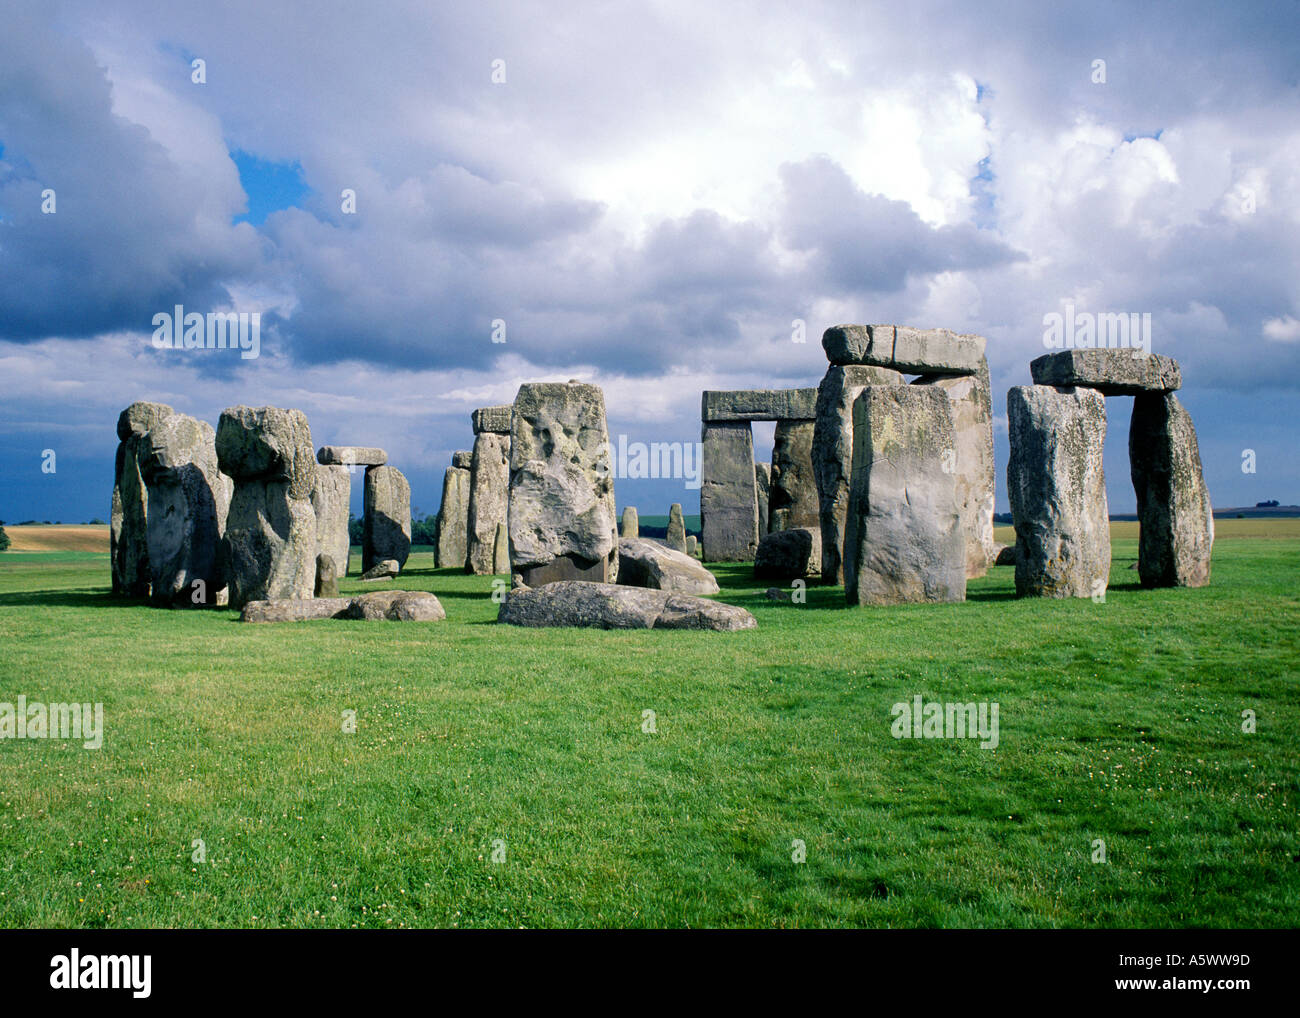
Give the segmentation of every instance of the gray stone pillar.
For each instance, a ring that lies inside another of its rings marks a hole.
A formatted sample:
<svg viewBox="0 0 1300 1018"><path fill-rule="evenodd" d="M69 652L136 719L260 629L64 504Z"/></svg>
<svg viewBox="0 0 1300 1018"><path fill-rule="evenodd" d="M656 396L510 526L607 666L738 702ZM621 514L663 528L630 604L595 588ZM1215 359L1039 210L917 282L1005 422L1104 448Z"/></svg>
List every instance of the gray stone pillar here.
<svg viewBox="0 0 1300 1018"><path fill-rule="evenodd" d="M469 504L471 488L471 474L472 454L468 451L459 451L453 454L452 464L445 473L438 519L437 565L442 568L466 568L468 546L467 541Z"/></svg>
<svg viewBox="0 0 1300 1018"><path fill-rule="evenodd" d="M702 430L702 480L700 493L703 558L707 561L751 561L755 555L758 539L758 514L753 452L752 428L749 421L712 421L704 423Z"/></svg>
<svg viewBox="0 0 1300 1018"><path fill-rule="evenodd" d="M767 510L768 531L774 533L797 528L818 529L820 525L818 495L812 459L812 450L815 422L811 420L778 421L775 430L770 475L769 498Z"/></svg>

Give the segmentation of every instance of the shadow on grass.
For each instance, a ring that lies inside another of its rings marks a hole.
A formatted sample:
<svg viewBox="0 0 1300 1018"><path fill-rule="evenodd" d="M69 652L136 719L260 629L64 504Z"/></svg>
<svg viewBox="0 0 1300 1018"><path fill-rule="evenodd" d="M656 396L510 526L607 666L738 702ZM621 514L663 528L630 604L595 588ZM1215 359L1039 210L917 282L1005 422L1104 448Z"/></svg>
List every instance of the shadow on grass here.
<svg viewBox="0 0 1300 1018"><path fill-rule="evenodd" d="M115 609L145 607L152 607L147 599L115 597L105 590L63 588L59 589L0 593L0 607L39 606L111 608Z"/></svg>

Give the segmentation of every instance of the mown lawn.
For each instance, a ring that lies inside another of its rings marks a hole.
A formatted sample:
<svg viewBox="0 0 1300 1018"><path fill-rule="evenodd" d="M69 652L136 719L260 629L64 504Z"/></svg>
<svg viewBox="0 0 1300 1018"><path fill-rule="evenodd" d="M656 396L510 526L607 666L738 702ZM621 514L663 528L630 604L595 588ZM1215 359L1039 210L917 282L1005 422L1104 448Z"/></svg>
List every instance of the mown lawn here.
<svg viewBox="0 0 1300 1018"><path fill-rule="evenodd" d="M1221 524L1211 588L1140 591L1132 535L1118 537L1106 603L1015 600L1011 568L995 568L960 605L849 610L839 588L809 588L806 604L769 602L743 567L717 567L724 599L753 610L760 628L742 633L539 631L496 626L491 579L432 569L428 552L414 554L398 586L435 591L450 616L439 624L328 622L249 627L229 611L175 612L111 601L104 554L0 554L0 701L103 701L106 733L100 751L54 740L0 740L0 926L126 926L1294 926L1300 923L1300 791L1297 787L1300 535L1292 525L1240 538ZM973 740L895 740L890 706L919 694L927 700L998 702L1001 743L990 751ZM1257 732L1243 733L1243 710L1255 711ZM192 861L195 838L206 843L206 862ZM644 711L655 711L656 733L643 732ZM806 862L792 862L796 838L806 844ZM347 710L356 710L356 734L343 731ZM1105 840L1106 862L1093 862L1096 840Z"/></svg>

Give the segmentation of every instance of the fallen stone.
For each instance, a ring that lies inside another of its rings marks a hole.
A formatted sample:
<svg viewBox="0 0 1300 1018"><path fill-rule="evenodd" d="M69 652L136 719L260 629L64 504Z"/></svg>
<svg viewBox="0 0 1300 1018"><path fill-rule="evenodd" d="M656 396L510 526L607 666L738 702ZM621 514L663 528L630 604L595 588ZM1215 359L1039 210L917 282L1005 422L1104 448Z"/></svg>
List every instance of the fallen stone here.
<svg viewBox="0 0 1300 1018"><path fill-rule="evenodd" d="M903 375L890 369L861 365L831 365L818 388L817 414L811 455L818 494L822 554L821 583L838 584L843 583L843 544L849 496L853 449L853 404L867 385L903 384Z"/></svg>
<svg viewBox="0 0 1300 1018"><path fill-rule="evenodd" d="M821 536L820 529L804 528L795 528L766 534L759 544L754 563L754 574L755 578L786 580L819 576L822 562Z"/></svg>
<svg viewBox="0 0 1300 1018"><path fill-rule="evenodd" d="M1141 393L1135 398L1129 436L1130 469L1137 496L1140 533L1138 566L1143 587L1177 586L1197 587L1209 584L1214 527L1210 497L1204 479L1196 433L1190 416L1174 394Z"/></svg>
<svg viewBox="0 0 1300 1018"><path fill-rule="evenodd" d="M1090 597L1105 592L1110 568L1109 524L1102 455L1106 431L1105 398L1093 388L1060 389L1046 385L1014 386L1008 393L1010 456L1007 475L1008 494L1016 530L1016 589L1019 596Z"/></svg>
<svg viewBox="0 0 1300 1018"><path fill-rule="evenodd" d="M686 549L686 535L681 503L673 503L670 507L669 520L667 528L666 543L667 547L677 552L684 554Z"/></svg>
<svg viewBox="0 0 1300 1018"><path fill-rule="evenodd" d="M535 588L516 588L507 595L499 611L499 622L530 627L581 627L607 629L686 629L732 631L756 628L752 614L742 608L677 592L581 581L562 581Z"/></svg>
<svg viewBox="0 0 1300 1018"><path fill-rule="evenodd" d="M476 437L473 450L467 523L467 571L477 575L491 575L494 570L494 545L498 525L506 522L510 471L509 464L511 436L492 432L481 432Z"/></svg>
<svg viewBox="0 0 1300 1018"><path fill-rule="evenodd" d="M371 447L341 446L323 446L316 452L317 464L329 466L380 466L387 463L387 453L383 449Z"/></svg>
<svg viewBox="0 0 1300 1018"><path fill-rule="evenodd" d="M377 563L360 575L360 580L368 582L394 578L399 575L401 566L395 559L387 559Z"/></svg>
<svg viewBox="0 0 1300 1018"><path fill-rule="evenodd" d="M752 561L758 541L758 515L751 425L747 422L717 422L703 424L702 435L700 507L703 554L705 559L716 562Z"/></svg>
<svg viewBox="0 0 1300 1018"><path fill-rule="evenodd" d="M376 563L388 559L396 560L400 568L408 559L411 543L410 486L404 475L394 467L384 465L367 468L364 481L362 563L363 571L369 571Z"/></svg>
<svg viewBox="0 0 1300 1018"><path fill-rule="evenodd" d="M1014 567L1016 564L1016 545L1008 545L998 544L996 547L996 553L993 564L997 566L1010 566Z"/></svg>
<svg viewBox="0 0 1300 1018"><path fill-rule="evenodd" d="M524 383L513 405L507 518L511 567L529 587L557 580L584 579L614 583L618 569L618 541L614 487L603 393L596 385L575 383Z"/></svg>
<svg viewBox="0 0 1300 1018"><path fill-rule="evenodd" d="M637 509L628 505L623 512L620 525L620 539L639 538L639 519Z"/></svg>
<svg viewBox="0 0 1300 1018"><path fill-rule="evenodd" d="M791 595L787 592L779 588L773 587L766 588L765 595L768 600L778 602L787 602L791 600Z"/></svg>
<svg viewBox="0 0 1300 1018"><path fill-rule="evenodd" d="M719 588L715 577L696 560L688 555L647 539L624 538L619 541L620 562L617 582L623 585L701 595L719 593Z"/></svg>
<svg viewBox="0 0 1300 1018"><path fill-rule="evenodd" d="M1178 364L1174 359L1161 355L1149 354L1139 348L1105 348L1065 350L1043 355L1031 361L1030 368L1034 384L1060 387L1079 386L1095 389L1106 395L1136 395L1143 392L1169 392L1181 388L1181 372Z"/></svg>
<svg viewBox="0 0 1300 1018"><path fill-rule="evenodd" d="M463 455L470 457L468 453L458 453L453 455L453 464L445 471L442 492L442 498L438 514L437 565L443 568L466 568L468 549L468 521L472 471L466 466L459 465L456 458Z"/></svg>
<svg viewBox="0 0 1300 1018"><path fill-rule="evenodd" d="M819 528L819 506L817 486L812 459L814 421L778 421L775 430L770 475L768 510L768 533L798 528Z"/></svg>
<svg viewBox="0 0 1300 1018"><path fill-rule="evenodd" d="M919 329L906 326L882 325L838 325L826 330L821 342L831 364L864 364L889 368L903 373L958 375L977 373L984 357L986 341L981 336L954 333L945 329Z"/></svg>
<svg viewBox="0 0 1300 1018"><path fill-rule="evenodd" d="M704 391L702 395L701 421L705 422L746 421L812 420L815 415L816 390L811 388L798 389L722 391Z"/></svg>
<svg viewBox="0 0 1300 1018"><path fill-rule="evenodd" d="M390 590L365 594L354 598L340 617L369 621L438 621L446 618L446 613L436 596L429 592Z"/></svg>
<svg viewBox="0 0 1300 1018"><path fill-rule="evenodd" d="M511 432L511 423L512 405L501 405L476 409L471 414L471 421L474 434L491 433L508 436Z"/></svg>
<svg viewBox="0 0 1300 1018"><path fill-rule="evenodd" d="M955 442L951 403L946 392L933 386L867 386L854 404L854 432L850 503L846 519L844 566L846 598L850 604L869 605L960 601L965 599L965 543L957 505L954 473L945 469L944 454Z"/></svg>
<svg viewBox="0 0 1300 1018"><path fill-rule="evenodd" d="M339 465L322 465L318 463L316 467L316 483L310 499L316 521L316 535L318 552L328 554L334 563L337 576L346 576L349 567L351 543L349 529L351 482L349 468Z"/></svg>
<svg viewBox="0 0 1300 1018"><path fill-rule="evenodd" d="M332 618L342 618L353 601L349 598L332 597L325 598L257 600L248 602L243 606L240 617L241 622L259 623L305 621Z"/></svg>

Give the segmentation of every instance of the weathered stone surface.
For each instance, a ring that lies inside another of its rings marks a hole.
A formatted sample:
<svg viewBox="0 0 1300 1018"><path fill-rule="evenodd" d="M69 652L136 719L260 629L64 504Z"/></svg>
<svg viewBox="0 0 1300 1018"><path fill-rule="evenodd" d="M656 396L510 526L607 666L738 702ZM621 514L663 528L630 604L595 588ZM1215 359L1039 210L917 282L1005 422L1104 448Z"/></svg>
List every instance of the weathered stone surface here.
<svg viewBox="0 0 1300 1018"><path fill-rule="evenodd" d="M452 458L452 466L456 468L468 470L472 469L472 451L454 451Z"/></svg>
<svg viewBox="0 0 1300 1018"><path fill-rule="evenodd" d="M907 326L881 325L839 325L826 329L821 342L831 364L862 364L879 366L910 374L934 374L957 375L977 373L984 357L986 340L981 336L955 333L945 329L919 329Z"/></svg>
<svg viewBox="0 0 1300 1018"><path fill-rule="evenodd" d="M498 574L511 574L509 551L508 528L505 522L498 524L493 546L493 573Z"/></svg>
<svg viewBox="0 0 1300 1018"><path fill-rule="evenodd" d="M718 593L719 588L714 576L697 561L686 553L677 551L651 540L635 538L622 538L619 543L619 583L624 585L702 595Z"/></svg>
<svg viewBox="0 0 1300 1018"><path fill-rule="evenodd" d="M1181 370L1174 359L1161 355L1149 354L1139 348L1066 349L1043 355L1030 362L1031 375L1035 384L1061 387L1078 386L1092 388L1106 395L1135 395L1147 391L1168 392L1181 388Z"/></svg>
<svg viewBox="0 0 1300 1018"><path fill-rule="evenodd" d="M360 580L368 582L394 578L400 573L400 564L394 559L386 559L378 562L360 576Z"/></svg>
<svg viewBox="0 0 1300 1018"><path fill-rule="evenodd" d="M221 547L232 491L231 479L219 471L213 426L186 415L175 413L158 419L138 441L137 453L140 472L148 491L147 538L151 599L155 604L183 607L224 603L225 582Z"/></svg>
<svg viewBox="0 0 1300 1018"><path fill-rule="evenodd" d="M508 436L511 432L511 424L512 404L475 409L471 414L471 421L474 434L491 433Z"/></svg>
<svg viewBox="0 0 1300 1018"><path fill-rule="evenodd" d="M561 579L587 579L612 583L618 578L618 542L615 497L603 392L595 385L574 382L524 384L513 404L508 515L511 568L529 587Z"/></svg>
<svg viewBox="0 0 1300 1018"><path fill-rule="evenodd" d="M779 588L774 587L770 587L765 590L765 595L768 600L778 602L787 602L791 601L791 595L787 592Z"/></svg>
<svg viewBox="0 0 1300 1018"><path fill-rule="evenodd" d="M220 416L216 436L216 447L222 471L238 482L254 480L283 483L290 499L309 499L316 482L316 459L313 451L310 430L306 417L299 410L265 407L237 406L224 410Z"/></svg>
<svg viewBox="0 0 1300 1018"><path fill-rule="evenodd" d="M341 446L324 446L319 449L316 455L318 464L329 466L347 466L358 465L367 467L387 464L387 454L385 450L373 447Z"/></svg>
<svg viewBox="0 0 1300 1018"><path fill-rule="evenodd" d="M705 560L717 562L751 561L758 543L758 515L753 453L752 429L748 422L705 423L702 430L700 509L701 517L701 540Z"/></svg>
<svg viewBox="0 0 1300 1018"><path fill-rule="evenodd" d="M672 503L670 507L669 519L666 534L666 544L668 548L680 553L685 553L686 547L686 534L682 509L680 503Z"/></svg>
<svg viewBox="0 0 1300 1018"><path fill-rule="evenodd" d="M843 544L852 465L853 441L853 403L867 385L901 384L904 380L900 373L886 368L862 365L831 365L818 388L817 412L811 454L818 495L822 553L821 582L829 584L843 583Z"/></svg>
<svg viewBox="0 0 1300 1018"><path fill-rule="evenodd" d="M606 629L688 629L730 631L756 628L756 622L750 613L741 608L678 592L581 581L562 581L535 588L515 588L507 595L499 611L499 622L534 627L582 627Z"/></svg>
<svg viewBox="0 0 1300 1018"><path fill-rule="evenodd" d="M437 565L443 568L466 568L468 552L468 523L472 473L470 469L458 466L453 456L453 465L445 471L442 492L442 498L438 514Z"/></svg>
<svg viewBox="0 0 1300 1018"><path fill-rule="evenodd" d="M332 618L342 618L353 601L349 598L332 597L325 598L258 600L247 602L243 607L240 618L241 622L261 623L303 621Z"/></svg>
<svg viewBox="0 0 1300 1018"><path fill-rule="evenodd" d="M944 469L944 451L953 449L955 440L951 406L946 392L933 386L867 386L854 404L853 462L844 549L845 594L849 604L871 605L957 601L965 599L965 543L957 504L954 474Z"/></svg>
<svg viewBox="0 0 1300 1018"><path fill-rule="evenodd" d="M819 509L817 485L812 460L814 421L778 421L775 430L770 475L770 490L768 508L768 532L775 532L803 527L819 528Z"/></svg>
<svg viewBox="0 0 1300 1018"><path fill-rule="evenodd" d="M120 413L116 427L120 441L116 453L113 497L110 521L110 556L113 594L131 597L146 597L149 593L151 573L148 559L147 532L148 491L139 470L139 442L153 425L175 413L171 406L138 400Z"/></svg>
<svg viewBox="0 0 1300 1018"><path fill-rule="evenodd" d="M771 464L755 462L755 473L756 499L758 519L758 531L760 538L769 531L769 510L771 475Z"/></svg>
<svg viewBox="0 0 1300 1018"><path fill-rule="evenodd" d="M332 560L338 577L346 576L348 570L351 544L349 532L350 501L351 493L350 473L347 467L336 465L322 465L318 463L316 467L316 483L310 498L315 517L318 553L328 554Z"/></svg>
<svg viewBox="0 0 1300 1018"><path fill-rule="evenodd" d="M315 598L333 598L339 595L338 581L338 569L332 556L326 553L317 554L315 586L313 594Z"/></svg>
<svg viewBox="0 0 1300 1018"><path fill-rule="evenodd" d="M1016 530L1016 589L1021 596L1088 597L1105 592L1110 568L1110 537L1102 454L1106 431L1105 399L1098 391L1086 388L1065 389L1038 385L1011 388L1008 394L1010 454L1007 477L1008 494Z"/></svg>
<svg viewBox="0 0 1300 1018"><path fill-rule="evenodd" d="M946 391L951 401L955 434L952 468L955 474L957 500L966 544L966 574L968 579L985 575L994 555L993 520L995 492L995 471L990 381L987 363L981 360L979 373L966 376L927 375L917 379L913 384L932 385Z"/></svg>
<svg viewBox="0 0 1300 1018"><path fill-rule="evenodd" d="M634 539L639 537L639 520L637 508L628 505L623 512L620 525L620 538L630 538Z"/></svg>
<svg viewBox="0 0 1300 1018"><path fill-rule="evenodd" d="M369 621L435 621L446 619L445 611L433 593L413 591L389 590L365 594L352 599L350 604L339 617Z"/></svg>
<svg viewBox="0 0 1300 1018"><path fill-rule="evenodd" d="M477 435L474 446L467 520L467 571L479 575L488 575L494 572L494 543L498 525L506 521L510 470L509 461L511 440L509 435L503 435L493 432L482 432Z"/></svg>
<svg viewBox="0 0 1300 1018"><path fill-rule="evenodd" d="M1204 477L1193 420L1174 394L1143 393L1135 398L1129 437L1130 470L1137 496L1140 525L1139 570L1143 587L1183 586L1197 587L1209 584L1214 530L1212 507Z"/></svg>
<svg viewBox="0 0 1300 1018"><path fill-rule="evenodd" d="M993 564L997 566L1009 566L1013 567L1017 564L1016 545L1008 545L998 544L996 547L996 553Z"/></svg>
<svg viewBox="0 0 1300 1018"><path fill-rule="evenodd" d="M368 467L364 478L362 568L367 572L375 564L386 559L396 560L400 569L405 563L410 552L411 537L410 486L404 475L393 466Z"/></svg>
<svg viewBox="0 0 1300 1018"><path fill-rule="evenodd" d="M696 536L692 534L688 534L686 538L686 554L694 558L698 555L698 541Z"/></svg>
<svg viewBox="0 0 1300 1018"><path fill-rule="evenodd" d="M820 529L801 527L770 533L761 539L755 556L754 573L756 578L777 579L784 580L815 577L820 574L822 559Z"/></svg>
<svg viewBox="0 0 1300 1018"><path fill-rule="evenodd" d="M756 421L811 420L815 417L816 390L811 388L801 389L720 391L703 391L701 417L704 423L726 421Z"/></svg>

